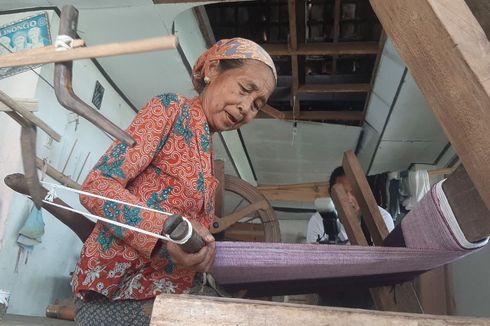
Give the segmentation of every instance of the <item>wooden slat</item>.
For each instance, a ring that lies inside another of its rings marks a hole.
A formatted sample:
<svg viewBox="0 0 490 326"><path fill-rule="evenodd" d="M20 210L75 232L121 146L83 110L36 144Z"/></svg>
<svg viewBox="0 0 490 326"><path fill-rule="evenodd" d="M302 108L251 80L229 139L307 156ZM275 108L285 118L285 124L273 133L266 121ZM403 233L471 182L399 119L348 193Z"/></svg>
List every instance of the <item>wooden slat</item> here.
<svg viewBox="0 0 490 326"><path fill-rule="evenodd" d="M38 100L34 99L13 98L13 100L30 112L34 112L38 110ZM0 112L8 112L12 111L9 107L2 102L0 102Z"/></svg>
<svg viewBox="0 0 490 326"><path fill-rule="evenodd" d="M61 135L51 128L49 125L32 113L6 94L0 90L0 102L1 102L15 112L8 112L6 113L15 118L17 114L19 115L41 129L53 139L59 142L61 139Z"/></svg>
<svg viewBox="0 0 490 326"><path fill-rule="evenodd" d="M263 112L263 113L273 118L280 119L285 119L286 117L285 113L276 109L271 106L267 104L260 110Z"/></svg>
<svg viewBox="0 0 490 326"><path fill-rule="evenodd" d="M294 120L317 121L324 121L328 120L333 121L363 121L363 112L343 111L302 111L299 116L295 117L293 115L293 111L280 111L284 113L282 119L287 120ZM256 117L257 119L271 118L270 116L260 112Z"/></svg>
<svg viewBox="0 0 490 326"><path fill-rule="evenodd" d="M291 57L292 67L292 80L291 93L292 99L293 117L297 119L300 115L300 104L298 92L299 84L299 75L298 70L299 72L298 61L298 56L294 55Z"/></svg>
<svg viewBox="0 0 490 326"><path fill-rule="evenodd" d="M316 198L327 197L329 196L328 189L328 182L317 182L313 183L309 183L285 185L259 185L256 189L270 201L283 201L290 202L313 203Z"/></svg>
<svg viewBox="0 0 490 326"><path fill-rule="evenodd" d="M466 326L490 325L490 319L467 318L448 316L441 316L371 311L366 310L303 305L241 299L208 297L192 295L183 295L161 294L155 300L150 324L154 326L167 325L198 325L202 326L231 325L261 325L274 326L303 325L313 326L336 325L391 326L400 325L423 326L447 326L451 325Z"/></svg>
<svg viewBox="0 0 490 326"><path fill-rule="evenodd" d="M389 233L382 217L375 199L368 182L358 160L353 151L348 151L344 153L343 162L343 168L353 187L353 194L358 202L363 216L375 245L381 246Z"/></svg>
<svg viewBox="0 0 490 326"><path fill-rule="evenodd" d="M490 43L486 35L464 0L443 1L439 0L371 0L372 5L386 32L391 39L446 133L449 140L461 159L471 179L486 205L490 208L490 146L490 129L487 123L490 119ZM490 19L490 14L486 13L485 19Z"/></svg>
<svg viewBox="0 0 490 326"><path fill-rule="evenodd" d="M53 48L39 52L36 49L2 55L2 60L0 60L0 68L50 63L101 57L145 52L162 50L175 49L177 45L177 38L174 36L159 37L120 43L115 43L100 45L96 45L88 47L80 47L71 49L64 51L57 51Z"/></svg>
<svg viewBox="0 0 490 326"><path fill-rule="evenodd" d="M369 92L370 88L370 84L365 83L363 84L309 84L303 85L299 88L299 92L304 93L329 93L336 92L340 93L353 92Z"/></svg>
<svg viewBox="0 0 490 326"><path fill-rule="evenodd" d="M288 45L284 44L262 44L263 48L271 55L351 55L374 54L378 54L378 42L343 42L338 44L328 43L316 43L302 44L298 45L298 49L296 50L289 49Z"/></svg>
<svg viewBox="0 0 490 326"><path fill-rule="evenodd" d="M224 241L236 241L259 242L265 242L265 235L264 224L260 223L236 223L231 226L225 230L224 237Z"/></svg>
<svg viewBox="0 0 490 326"><path fill-rule="evenodd" d="M338 212L339 218L345 229L349 240L352 245L368 246L368 244L366 239L362 231L360 220L359 212L354 209L350 203L346 192L342 184L338 183L332 187L332 198L334 202L336 208Z"/></svg>
<svg viewBox="0 0 490 326"><path fill-rule="evenodd" d="M408 283L404 283L399 285L373 288L369 289L372 298L377 309L386 311L415 312L419 313L423 312L412 284ZM342 184L335 184L332 189L332 198L338 211L340 220L344 226L350 242L354 245L361 245L366 246L367 242L360 225L360 217L350 203L344 188ZM373 224L372 218L373 214L366 214L362 207L365 202L364 196L374 198L358 162L353 152L349 151L344 154L344 159L343 166L355 192L357 188L362 187L362 199L356 194L356 198L361 208L365 222L368 226ZM378 217L383 225L382 230L376 229L376 233L379 237L385 237L382 231L386 230L386 236L388 233L381 216ZM375 202L375 210L379 214L378 207ZM367 189L361 186L367 184ZM374 232L370 229L371 234Z"/></svg>

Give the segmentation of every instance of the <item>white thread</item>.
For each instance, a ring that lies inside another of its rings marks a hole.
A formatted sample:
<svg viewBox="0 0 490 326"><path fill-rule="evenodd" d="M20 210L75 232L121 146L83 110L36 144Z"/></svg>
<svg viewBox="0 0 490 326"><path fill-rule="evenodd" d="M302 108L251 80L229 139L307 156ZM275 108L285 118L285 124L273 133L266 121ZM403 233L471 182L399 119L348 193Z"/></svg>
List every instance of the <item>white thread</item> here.
<svg viewBox="0 0 490 326"><path fill-rule="evenodd" d="M170 216L170 215L174 215L171 213L162 211L146 207L125 202L94 194L87 192L81 190L75 189L61 185L51 183L43 181L40 182L43 183L41 184L50 186L54 188L58 188L84 195L96 198L110 201L128 206L136 207L142 209L153 212Z"/></svg>
<svg viewBox="0 0 490 326"><path fill-rule="evenodd" d="M43 202L67 210L111 224L115 225L137 232L171 242L178 244L184 244L191 238L193 230L191 222L185 217L181 216L188 226L187 233L181 240L172 239L168 234L166 236L148 231L116 221L108 219L89 213L84 212L62 205L54 203L53 201L57 196L55 192L55 188L59 188L88 196L110 201L118 203L123 205L135 207L145 210L169 216L174 214L145 207L113 199L68 187L47 182L41 181L41 183L51 187L51 189L47 194Z"/></svg>
<svg viewBox="0 0 490 326"><path fill-rule="evenodd" d="M67 35L62 34L57 36L55 42L55 50L58 51L65 51L69 49L72 49L73 42L73 38Z"/></svg>

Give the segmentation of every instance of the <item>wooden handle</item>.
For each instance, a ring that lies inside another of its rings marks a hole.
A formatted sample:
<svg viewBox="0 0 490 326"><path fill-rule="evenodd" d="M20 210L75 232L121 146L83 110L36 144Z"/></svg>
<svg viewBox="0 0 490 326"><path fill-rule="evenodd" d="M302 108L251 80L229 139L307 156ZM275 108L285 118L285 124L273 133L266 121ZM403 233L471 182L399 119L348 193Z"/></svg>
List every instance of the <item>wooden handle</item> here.
<svg viewBox="0 0 490 326"><path fill-rule="evenodd" d="M164 232L169 235L172 239L177 240L181 240L185 237L188 232L188 225L183 219L180 215L172 215L167 218L164 224ZM192 234L190 239L186 242L180 245L183 250L188 253L195 253L205 246L205 243L201 236L194 230L192 230Z"/></svg>

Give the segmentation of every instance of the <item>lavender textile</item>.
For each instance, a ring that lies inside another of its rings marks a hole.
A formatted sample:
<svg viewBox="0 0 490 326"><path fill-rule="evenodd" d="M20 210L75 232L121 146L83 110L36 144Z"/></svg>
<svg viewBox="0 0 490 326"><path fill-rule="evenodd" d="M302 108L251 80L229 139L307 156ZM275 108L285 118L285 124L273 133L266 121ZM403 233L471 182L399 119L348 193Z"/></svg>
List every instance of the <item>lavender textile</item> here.
<svg viewBox="0 0 490 326"><path fill-rule="evenodd" d="M460 244L465 242L458 238L457 226L447 216L453 213L447 211L449 206L439 184L432 189L404 219L401 226L406 247L373 247L303 244L228 242L217 242L217 253L211 273L219 284L226 285L278 281L316 280L334 278L384 275L418 271L426 271L451 262L472 252L486 243L474 245L472 249L467 249Z"/></svg>

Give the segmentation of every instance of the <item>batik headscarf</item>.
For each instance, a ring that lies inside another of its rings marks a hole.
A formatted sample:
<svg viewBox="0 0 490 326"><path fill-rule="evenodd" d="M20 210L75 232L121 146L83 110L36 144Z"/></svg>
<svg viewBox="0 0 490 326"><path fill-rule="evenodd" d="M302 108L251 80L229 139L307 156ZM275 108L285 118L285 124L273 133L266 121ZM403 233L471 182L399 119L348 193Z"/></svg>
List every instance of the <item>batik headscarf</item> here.
<svg viewBox="0 0 490 326"><path fill-rule="evenodd" d="M277 75L274 63L270 56L261 46L250 40L241 38L233 38L231 39L224 39L219 41L205 52L201 54L193 68L193 84L196 91L201 92L203 87L204 71L204 67L206 63L212 60L241 59L252 59L260 61L270 67L274 75L275 79L277 83Z"/></svg>

